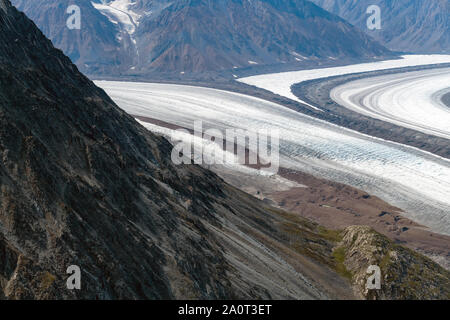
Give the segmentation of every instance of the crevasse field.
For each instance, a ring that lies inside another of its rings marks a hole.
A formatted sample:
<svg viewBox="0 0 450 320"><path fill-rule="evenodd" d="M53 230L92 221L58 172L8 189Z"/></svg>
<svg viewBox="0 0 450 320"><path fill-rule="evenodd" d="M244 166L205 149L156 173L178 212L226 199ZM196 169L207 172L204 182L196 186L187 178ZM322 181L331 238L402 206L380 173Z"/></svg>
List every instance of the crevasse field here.
<svg viewBox="0 0 450 320"><path fill-rule="evenodd" d="M121 108L130 114L160 120L183 127L193 129L194 121L203 120L205 127L223 130L229 128L256 129L278 129L280 133L280 166L288 168L297 169L318 176L350 185L375 195L405 210L405 215L437 232L450 235L450 161L415 148L374 138L318 120L271 102L240 94L205 88L179 85L121 82L97 81L96 84L103 88ZM150 130L170 135L171 130L151 124L145 124Z"/></svg>

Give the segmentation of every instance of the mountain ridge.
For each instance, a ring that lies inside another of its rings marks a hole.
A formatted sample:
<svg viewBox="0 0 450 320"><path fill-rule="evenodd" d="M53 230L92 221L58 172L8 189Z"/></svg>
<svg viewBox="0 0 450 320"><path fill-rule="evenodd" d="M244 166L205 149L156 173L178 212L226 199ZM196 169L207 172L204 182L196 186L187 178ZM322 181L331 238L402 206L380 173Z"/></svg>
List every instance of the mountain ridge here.
<svg viewBox="0 0 450 320"><path fill-rule="evenodd" d="M415 0L400 0L396 1L386 0L311 0L311 1L329 11L340 16L356 26L381 43L391 50L418 53L450 53L450 2L446 0L431 0L427 1ZM381 30L367 30L366 21L369 16L366 11L370 5L377 5L381 10Z"/></svg>
<svg viewBox="0 0 450 320"><path fill-rule="evenodd" d="M217 72L260 65L294 63L320 59L369 58L392 55L389 51L343 20L331 14L308 1L302 0L281 1L277 0L218 0L214 1L200 0L188 0L172 1L164 0L127 2L115 0L103 2L99 0L81 3L83 22L81 30L67 30L63 20L69 16L64 12L70 0L59 1L57 5L51 0L14 0L17 7L29 15L52 41L67 54L83 72L90 74L117 75L163 73L188 73Z"/></svg>

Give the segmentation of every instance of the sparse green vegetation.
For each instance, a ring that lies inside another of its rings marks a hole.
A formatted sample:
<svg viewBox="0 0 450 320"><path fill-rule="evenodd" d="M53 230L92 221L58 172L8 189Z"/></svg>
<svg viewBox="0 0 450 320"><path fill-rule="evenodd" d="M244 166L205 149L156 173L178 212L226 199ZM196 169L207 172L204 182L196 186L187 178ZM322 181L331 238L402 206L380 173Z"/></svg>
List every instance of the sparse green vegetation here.
<svg viewBox="0 0 450 320"><path fill-rule="evenodd" d="M330 241L339 242L342 240L341 230L337 230L327 229L323 227L319 227L319 235L325 239L326 239Z"/></svg>
<svg viewBox="0 0 450 320"><path fill-rule="evenodd" d="M278 214L286 219L282 226L290 240L291 248L303 255L311 258L321 263L328 265L331 269L335 270L338 274L351 281L352 279L352 274L345 266L345 247L335 248L341 240L342 242L342 230L336 230L328 229L291 213L276 209L271 209L272 212Z"/></svg>
<svg viewBox="0 0 450 320"><path fill-rule="evenodd" d="M53 284L56 279L56 276L47 271L41 275L41 287L43 290L47 290Z"/></svg>
<svg viewBox="0 0 450 320"><path fill-rule="evenodd" d="M352 280L352 273L348 270L347 269L345 265L346 251L345 247L338 247L340 248L336 248L333 252L333 256L335 260L335 268L336 272L337 272L344 277L350 280Z"/></svg>

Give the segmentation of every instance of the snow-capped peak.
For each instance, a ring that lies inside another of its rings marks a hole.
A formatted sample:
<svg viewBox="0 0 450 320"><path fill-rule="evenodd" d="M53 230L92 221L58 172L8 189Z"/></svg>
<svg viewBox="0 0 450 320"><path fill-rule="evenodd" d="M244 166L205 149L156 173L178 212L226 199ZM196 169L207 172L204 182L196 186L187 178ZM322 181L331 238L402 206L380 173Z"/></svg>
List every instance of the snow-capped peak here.
<svg viewBox="0 0 450 320"><path fill-rule="evenodd" d="M132 34L135 32L138 25L141 17L138 13L134 12L131 8L135 3L130 0L115 0L109 1L105 0L101 0L101 2L91 2L93 6L109 19L112 23L121 25L122 27L127 33Z"/></svg>

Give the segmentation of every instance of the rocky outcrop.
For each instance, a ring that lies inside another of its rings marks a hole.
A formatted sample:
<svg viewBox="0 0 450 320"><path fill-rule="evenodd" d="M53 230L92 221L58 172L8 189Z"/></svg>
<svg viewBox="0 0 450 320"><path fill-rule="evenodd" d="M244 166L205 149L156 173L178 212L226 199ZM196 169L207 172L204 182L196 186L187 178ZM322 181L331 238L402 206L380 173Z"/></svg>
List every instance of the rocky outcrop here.
<svg viewBox="0 0 450 320"><path fill-rule="evenodd" d="M450 92L442 96L442 101L446 106L450 108Z"/></svg>
<svg viewBox="0 0 450 320"><path fill-rule="evenodd" d="M356 293L367 299L404 299L408 300L425 299L450 299L450 272L439 266L430 259L402 246L395 244L386 237L376 232L372 228L361 226L352 226L345 229L342 234L342 240L334 250L335 257L342 264L342 268L354 284ZM367 271L371 265L380 267L381 273L381 290L367 288L367 283L370 275Z"/></svg>
<svg viewBox="0 0 450 320"><path fill-rule="evenodd" d="M135 53L134 45L128 33L122 31L118 25L113 23L105 16L93 8L91 1L75 1L63 0L55 1L23 0L13 0L12 3L22 11L37 24L42 32L49 38L56 47L62 49L67 56L77 64L78 68L84 72L89 71L91 74L96 73L102 73L108 70L114 70L115 73L121 70L128 69L132 66ZM80 8L80 25L81 29L69 29L67 26L67 21L71 15L67 11L69 6L75 4Z"/></svg>

